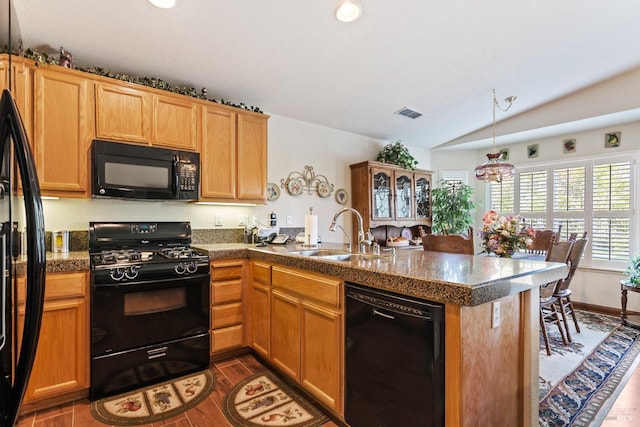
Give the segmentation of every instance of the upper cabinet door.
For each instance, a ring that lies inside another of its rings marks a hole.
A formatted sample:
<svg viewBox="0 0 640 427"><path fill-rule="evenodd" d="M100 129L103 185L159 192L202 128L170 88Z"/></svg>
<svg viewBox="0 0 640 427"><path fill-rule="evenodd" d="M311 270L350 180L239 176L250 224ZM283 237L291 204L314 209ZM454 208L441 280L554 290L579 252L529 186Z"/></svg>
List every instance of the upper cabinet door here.
<svg viewBox="0 0 640 427"><path fill-rule="evenodd" d="M198 105L190 100L173 97L154 95L153 108L153 131L152 140L154 145L170 147L190 151L196 151L198 146L197 133Z"/></svg>
<svg viewBox="0 0 640 427"><path fill-rule="evenodd" d="M201 118L202 122L201 167L201 197L206 198L227 199L234 200L236 196L236 114L226 109L203 106Z"/></svg>
<svg viewBox="0 0 640 427"><path fill-rule="evenodd" d="M43 67L34 70L34 154L37 172L43 194L54 195L65 195L73 197L88 197L88 161L87 157L89 146L94 134L93 98L91 88L91 81L72 73L53 71Z"/></svg>
<svg viewBox="0 0 640 427"><path fill-rule="evenodd" d="M383 219L392 220L392 203L393 199L392 176L391 170L372 168L371 171L371 177L372 181L371 185L372 197L371 218L375 220Z"/></svg>
<svg viewBox="0 0 640 427"><path fill-rule="evenodd" d="M395 218L398 220L409 219L413 219L413 174L408 172L404 173L396 170L394 174L395 180Z"/></svg>
<svg viewBox="0 0 640 427"><path fill-rule="evenodd" d="M98 138L132 142L150 143L151 139L152 99L151 93L119 85L96 82L96 134Z"/></svg>
<svg viewBox="0 0 640 427"><path fill-rule="evenodd" d="M267 117L238 113L237 156L237 170L238 174L237 197L244 201L266 204L267 157Z"/></svg>
<svg viewBox="0 0 640 427"><path fill-rule="evenodd" d="M415 185L414 189L416 204L416 219L431 219L431 174L415 173L414 176L414 181Z"/></svg>

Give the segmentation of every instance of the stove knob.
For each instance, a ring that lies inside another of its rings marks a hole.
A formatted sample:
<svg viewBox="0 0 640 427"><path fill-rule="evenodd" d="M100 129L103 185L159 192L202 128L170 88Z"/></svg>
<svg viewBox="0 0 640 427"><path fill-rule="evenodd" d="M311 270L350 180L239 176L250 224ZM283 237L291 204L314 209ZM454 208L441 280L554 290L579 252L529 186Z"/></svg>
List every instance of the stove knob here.
<svg viewBox="0 0 640 427"><path fill-rule="evenodd" d="M110 276L113 280L118 281L122 280L124 278L125 274L124 270L122 268L118 267L116 268L112 268L110 271Z"/></svg>
<svg viewBox="0 0 640 427"><path fill-rule="evenodd" d="M195 262L190 262L186 267L187 272L190 273L195 273L197 270L197 266Z"/></svg>
<svg viewBox="0 0 640 427"><path fill-rule="evenodd" d="M129 266L131 267L125 269L124 274L128 279L135 279L138 275L138 273L140 268L141 267L133 265L135 266Z"/></svg>
<svg viewBox="0 0 640 427"><path fill-rule="evenodd" d="M184 263L180 263L175 266L175 271L176 273L181 275L185 273L186 272L186 268Z"/></svg>

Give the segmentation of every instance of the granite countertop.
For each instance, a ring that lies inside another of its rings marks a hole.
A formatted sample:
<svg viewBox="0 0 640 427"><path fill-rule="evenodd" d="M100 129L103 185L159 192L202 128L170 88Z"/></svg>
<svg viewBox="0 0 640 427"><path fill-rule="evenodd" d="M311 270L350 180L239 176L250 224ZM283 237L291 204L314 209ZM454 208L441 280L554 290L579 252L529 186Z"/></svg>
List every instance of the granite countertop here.
<svg viewBox="0 0 640 427"><path fill-rule="evenodd" d="M262 260L321 273L359 284L438 302L467 306L473 306L485 303L566 277L568 268L566 264L523 259L513 259L474 255L463 255L417 250L397 250L395 257L383 254L380 258L350 261L335 261L290 254L290 251L300 249L292 245L260 248L254 247L248 249L250 259ZM332 247L323 245L323 249Z"/></svg>
<svg viewBox="0 0 640 427"><path fill-rule="evenodd" d="M544 262L536 260L499 258L495 257L460 255L419 250L396 250L396 257L383 253L379 258L347 261L336 261L293 254L289 252L306 248L293 244L258 247L253 244L231 243L214 244L193 244L194 248L209 255L212 260L246 258L265 261L336 277L343 280L433 301L458 305L473 306L485 303L565 277L568 269L565 264ZM64 253L47 253L46 272L89 271L89 254L85 251ZM24 274L26 267L26 256L20 256L17 263L18 274ZM322 249L344 250L344 246L337 244L323 244Z"/></svg>

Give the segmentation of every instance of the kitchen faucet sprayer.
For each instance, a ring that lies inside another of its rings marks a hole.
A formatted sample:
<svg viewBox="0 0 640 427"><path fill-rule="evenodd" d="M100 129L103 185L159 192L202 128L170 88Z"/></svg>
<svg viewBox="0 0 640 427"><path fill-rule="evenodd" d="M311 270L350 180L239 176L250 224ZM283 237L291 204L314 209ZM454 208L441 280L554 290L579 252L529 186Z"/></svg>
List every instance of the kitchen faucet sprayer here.
<svg viewBox="0 0 640 427"><path fill-rule="evenodd" d="M363 227L363 220L361 214L356 210L352 208L348 207L344 207L335 213L331 224L329 228L330 231L335 231L337 218L344 212L350 211L357 217L358 225L358 247L360 253L366 253L366 247L370 242L366 239L365 234Z"/></svg>

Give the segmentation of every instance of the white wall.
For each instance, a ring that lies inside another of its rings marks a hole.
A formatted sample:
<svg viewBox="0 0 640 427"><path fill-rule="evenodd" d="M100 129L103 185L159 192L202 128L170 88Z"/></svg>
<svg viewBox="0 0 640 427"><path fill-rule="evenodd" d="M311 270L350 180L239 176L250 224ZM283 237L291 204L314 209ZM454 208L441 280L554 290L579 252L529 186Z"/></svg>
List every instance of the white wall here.
<svg viewBox="0 0 640 427"><path fill-rule="evenodd" d="M319 217L319 233L323 241L342 242L346 240L341 232L331 233L328 229L334 214L342 206L335 201L334 194L326 198L320 198L316 193L291 196L282 187L280 198L264 206L252 207L226 206L171 202L147 202L98 199L84 200L71 199L43 200L46 230L68 229L73 230L85 230L91 221L191 221L193 228L238 228L238 216L248 216L250 222L255 214L259 223L268 224L268 216L272 211L277 214L279 227L304 227L304 217L312 206ZM351 198L350 164L366 160L375 160L378 153L387 142L308 123L277 116L271 116L268 127L268 181L280 185L281 179L286 179L290 172L303 172L305 165L312 166L316 174L324 175L330 183L334 185L334 190L345 188ZM419 167L428 169L430 165L430 152L409 147L412 154L419 162ZM345 215L339 221L347 231L351 229L350 215ZM222 215L222 227L215 227L215 215ZM290 214L293 223L286 225L286 219Z"/></svg>
<svg viewBox="0 0 640 427"><path fill-rule="evenodd" d="M516 144L500 145L498 149L509 148L509 162L518 167L562 161L578 160L589 157L625 154L634 155L640 148L640 122L618 126L535 140ZM578 269L571 286L574 295L572 299L579 302L620 309L620 290L619 281L627 277L619 270L610 270ZM486 153L490 152L491 148L476 150L436 150L431 153L433 165L437 165L437 171L467 168L471 171L478 165L486 160ZM470 171L469 184L476 189L476 198L481 204L476 214L475 230L479 230L481 226L481 215L485 211L489 184L475 180ZM621 131L621 145L616 148L604 148L605 133ZM640 311L640 293L629 293L628 310ZM563 153L563 139L576 138L576 153ZM538 158L528 159L527 154L527 146L538 143L539 153ZM640 243L640 220L636 214L633 240ZM640 188L640 175L636 170L636 193ZM638 197L635 201L635 211L638 212ZM640 248L636 248L635 253L640 253Z"/></svg>

